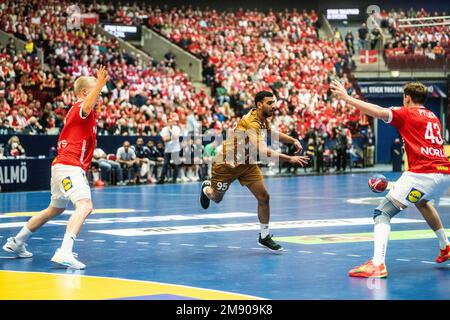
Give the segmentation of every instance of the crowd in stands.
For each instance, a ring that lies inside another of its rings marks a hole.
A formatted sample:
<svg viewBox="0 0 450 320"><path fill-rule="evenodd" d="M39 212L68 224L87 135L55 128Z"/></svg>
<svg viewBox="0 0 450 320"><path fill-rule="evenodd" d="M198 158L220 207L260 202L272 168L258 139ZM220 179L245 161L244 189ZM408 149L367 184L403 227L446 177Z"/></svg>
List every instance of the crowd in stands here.
<svg viewBox="0 0 450 320"><path fill-rule="evenodd" d="M302 137L308 129L336 123L357 123L360 119L359 113L351 108L341 108L338 100L333 100L328 89L329 80L334 77L340 77L352 93L357 94L344 71L349 62L344 42L337 39L326 41L318 38L316 13L296 10L280 12L262 12L240 9L235 12L218 12L214 10L202 10L185 7L169 9L148 6L140 7L125 7L115 16L107 18L122 23L145 23L185 49L202 58L206 83L212 86L217 117L226 119L247 112L252 103L252 96L258 91L265 88L275 89L281 101L279 116L275 117L281 131L287 132L288 127L279 118L293 119ZM227 126L227 121L222 121L222 128Z"/></svg>
<svg viewBox="0 0 450 320"><path fill-rule="evenodd" d="M99 134L120 135L148 135L158 133L166 121L166 115L176 111L183 122L192 110L211 109L213 101L203 90L196 93L186 74L167 65L165 61L145 64L140 56L128 53L120 49L117 40L112 40L96 32L94 26L82 26L76 30L68 30L64 14L64 3L25 1L6 2L8 8L2 11L0 28L16 35L19 31L32 40L36 47L43 50L45 66L39 64L34 55L27 52L19 53L9 48L0 48L5 57L2 61L3 72L0 76L0 89L5 86L6 92L0 108L5 114L0 113L0 120L12 114L15 123L8 123L17 132L23 132L27 122L31 116L38 117L41 127L40 131L56 134L60 131L67 109L75 100L72 88L74 80L81 75L91 75L96 65L101 64L106 66L110 76L100 109L100 127ZM30 12L14 9L21 6L25 8L32 2L41 10ZM40 24L33 25L33 20L39 20Z"/></svg>
<svg viewBox="0 0 450 320"><path fill-rule="evenodd" d="M384 11L380 12L381 26L387 30L389 35L388 39L385 44L385 53L386 57L408 57L411 61L411 65L430 67L438 67L443 68L446 60L448 64L450 60L450 25L435 25L441 23L448 22L450 19L439 18L423 20L407 21L400 21L400 19L413 18L425 18L442 17L448 15L444 12L433 12L435 13L426 12L423 8L417 11L411 8L406 12L402 10L388 12ZM414 27L418 24L432 24L429 26ZM412 57L418 58L415 61Z"/></svg>
<svg viewBox="0 0 450 320"><path fill-rule="evenodd" d="M143 4L116 8L102 4L80 5L81 12L97 12L101 19L130 24L143 23L203 59L205 83L212 87L212 98L203 89L195 89L186 73L177 69L174 55L168 54L166 59L148 64L138 55L128 53L120 48L117 40L112 40L97 31L93 25L82 25L77 29L68 29L66 12L70 3L65 1L8 0L0 4L0 29L25 41L25 51L17 50L13 41L0 48L0 134L58 134L63 126L68 107L75 101L72 89L73 82L79 75L91 75L98 64L105 64L111 77L103 93L98 109L100 116L97 131L99 135L122 135L160 138L162 145L170 145L170 141L164 141L164 129L172 120L180 129L180 136L187 136L199 128L219 133L233 127L241 117L253 107L252 97L258 91L264 89L273 90L280 100L279 109L271 121L273 127L283 132L295 134L309 144L310 135L314 135L313 145L320 148L321 138L328 143L337 137L336 132L343 132L348 141L367 127L368 121L357 110L334 98L329 89L330 79L340 78L352 95L359 96L346 71L349 64L349 56L344 42L339 39L325 40L318 38L317 14L313 11L260 12L240 9L232 12L218 12L214 10L185 7L177 9L162 9ZM171 160L161 156L144 157L149 161L124 159L120 167L132 167L133 175L150 177L149 181L164 179L172 171L176 173L179 168L170 168ZM106 161L99 161L118 177L124 173ZM155 173L155 158L161 163L162 173ZM39 60L38 49L44 53L44 61ZM199 172L190 166L188 176L196 176L191 171ZM97 160L105 160L104 154L99 152ZM188 147L196 146L198 142L192 141Z"/></svg>

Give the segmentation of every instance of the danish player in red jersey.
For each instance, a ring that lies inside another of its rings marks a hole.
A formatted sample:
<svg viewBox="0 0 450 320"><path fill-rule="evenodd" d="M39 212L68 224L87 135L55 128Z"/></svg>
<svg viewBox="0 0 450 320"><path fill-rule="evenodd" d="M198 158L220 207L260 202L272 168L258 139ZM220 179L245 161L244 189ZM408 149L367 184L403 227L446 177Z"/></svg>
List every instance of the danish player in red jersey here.
<svg viewBox="0 0 450 320"><path fill-rule="evenodd" d="M49 206L31 218L15 237L9 238L3 249L16 254L19 258L27 258L32 257L32 253L27 251L25 242L31 235L49 220L61 214L65 209L69 201L73 203L75 211L69 219L64 237L61 245L50 261L75 269L84 269L85 265L76 259L72 251L74 241L84 221L92 211L91 193L85 172L90 166L96 142L97 115L95 108L102 89L108 80L108 76L105 67L100 66L95 77L81 76L74 82L74 91L78 101L73 105L67 114L64 127L58 140L58 154L52 164L51 185L51 201Z"/></svg>
<svg viewBox="0 0 450 320"><path fill-rule="evenodd" d="M331 85L332 91L345 101L370 116L381 119L397 128L403 139L408 160L408 171L403 173L374 212L374 255L372 259L362 265L350 270L349 275L355 277L375 277L384 278L388 275L385 263L385 256L391 227L390 222L391 218L413 203L436 234L439 241L440 252L436 259L436 263L442 263L450 258L450 245L439 216L436 210L429 201L436 197L450 186L450 163L444 153L441 124L435 114L424 107L428 91L426 86L418 82L410 83L404 86L403 107L399 108L385 108L356 99L348 95L342 84L335 80Z"/></svg>

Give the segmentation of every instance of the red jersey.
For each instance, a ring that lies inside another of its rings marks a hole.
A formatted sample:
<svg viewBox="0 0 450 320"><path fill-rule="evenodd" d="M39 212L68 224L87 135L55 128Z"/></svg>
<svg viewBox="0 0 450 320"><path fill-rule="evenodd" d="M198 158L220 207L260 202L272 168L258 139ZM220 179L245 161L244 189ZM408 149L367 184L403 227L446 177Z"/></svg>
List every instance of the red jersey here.
<svg viewBox="0 0 450 320"><path fill-rule="evenodd" d="M442 131L440 121L434 113L424 107L406 107L396 108L394 107L389 109L390 115L387 123L389 123L398 129L403 139L405 150L408 160L408 171L419 173L439 173L450 174L450 163L444 151L443 145L444 141L441 135Z"/></svg>
<svg viewBox="0 0 450 320"><path fill-rule="evenodd" d="M93 109L87 117L83 118L81 105L83 101L77 101L67 113L64 127L58 140L58 147L57 145L58 155L51 165L60 164L82 167L81 168L86 171L91 163L96 143L97 117L97 112Z"/></svg>

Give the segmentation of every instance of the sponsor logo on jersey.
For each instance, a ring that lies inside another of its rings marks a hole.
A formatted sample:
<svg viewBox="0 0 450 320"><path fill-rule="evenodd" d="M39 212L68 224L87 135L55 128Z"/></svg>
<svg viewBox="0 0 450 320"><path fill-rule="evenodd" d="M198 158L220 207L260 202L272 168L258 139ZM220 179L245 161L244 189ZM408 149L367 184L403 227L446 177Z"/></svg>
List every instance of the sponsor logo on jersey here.
<svg viewBox="0 0 450 320"><path fill-rule="evenodd" d="M414 188L412 188L408 195L406 199L412 203L417 203L424 195L424 193Z"/></svg>
<svg viewBox="0 0 450 320"><path fill-rule="evenodd" d="M73 187L72 182L70 177L67 177L62 180L62 182L63 188L66 192L72 188Z"/></svg>
<svg viewBox="0 0 450 320"><path fill-rule="evenodd" d="M450 169L448 167L442 166L436 166L437 170L442 171L447 171Z"/></svg>

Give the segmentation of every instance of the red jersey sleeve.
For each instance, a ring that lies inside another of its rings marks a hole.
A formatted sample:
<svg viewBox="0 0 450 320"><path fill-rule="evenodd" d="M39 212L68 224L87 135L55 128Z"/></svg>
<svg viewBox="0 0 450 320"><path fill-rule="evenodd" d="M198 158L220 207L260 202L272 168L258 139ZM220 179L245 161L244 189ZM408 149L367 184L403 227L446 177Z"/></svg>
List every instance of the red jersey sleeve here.
<svg viewBox="0 0 450 320"><path fill-rule="evenodd" d="M387 121L384 121L389 124L397 128L401 128L406 121L408 116L408 112L407 108L403 107L392 107L388 109L389 111L389 117Z"/></svg>

